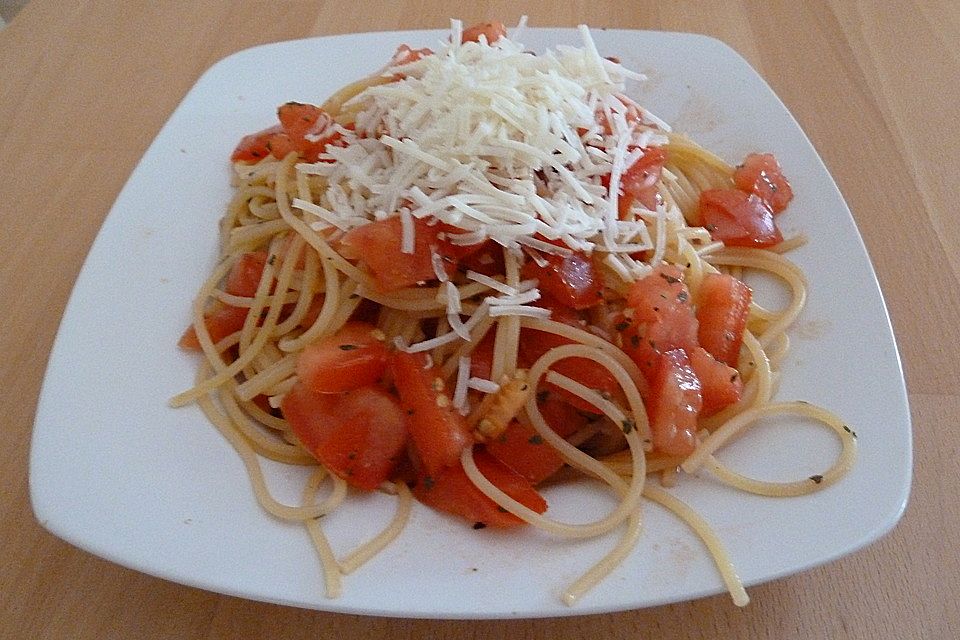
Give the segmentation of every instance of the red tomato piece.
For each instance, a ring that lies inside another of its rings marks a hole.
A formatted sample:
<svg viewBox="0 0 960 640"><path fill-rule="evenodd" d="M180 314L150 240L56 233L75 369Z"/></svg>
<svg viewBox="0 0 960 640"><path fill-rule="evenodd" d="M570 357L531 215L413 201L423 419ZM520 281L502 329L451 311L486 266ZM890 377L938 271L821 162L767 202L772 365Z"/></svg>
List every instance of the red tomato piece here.
<svg viewBox="0 0 960 640"><path fill-rule="evenodd" d="M714 189L701 192L699 202L700 223L710 232L712 239L721 241L730 246L767 247L780 243L783 239L782 235L774 220L772 210L759 196L736 189Z"/></svg>
<svg viewBox="0 0 960 640"><path fill-rule="evenodd" d="M471 377L475 377L489 380L491 375L495 343L496 330L490 329L485 335L478 345L471 351L470 372Z"/></svg>
<svg viewBox="0 0 960 640"><path fill-rule="evenodd" d="M480 248L458 259L460 266L465 270L471 270L484 275L492 277L504 274L505 270L503 247L492 240L489 240L479 246ZM478 245L469 245L473 247Z"/></svg>
<svg viewBox="0 0 960 640"><path fill-rule="evenodd" d="M227 305L219 305L204 316L204 322L207 330L214 344L243 328L249 309ZM200 344L192 324L185 331L178 342L178 346L189 351L202 351Z"/></svg>
<svg viewBox="0 0 960 640"><path fill-rule="evenodd" d="M338 393L374 384L382 377L389 361L389 353L383 341L382 334L372 325L361 322L349 322L336 333L318 340L308 345L299 356L296 369L298 378L311 390L320 393Z"/></svg>
<svg viewBox="0 0 960 640"><path fill-rule="evenodd" d="M618 200L618 207L621 218L625 217L633 201L637 201L648 210L655 210L658 204L663 203L656 186L662 174L662 170L667 158L666 148L660 147L654 147L645 150L644 155L631 165L621 177L621 195Z"/></svg>
<svg viewBox="0 0 960 640"><path fill-rule="evenodd" d="M450 398L444 391L441 374L436 368L428 367L425 356L421 353L413 354L399 351L394 354L392 364L394 381L403 407L408 414L410 435L420 460L430 475L436 477L445 468L459 465L460 456L464 448L472 445L473 439L464 417L453 408Z"/></svg>
<svg viewBox="0 0 960 640"><path fill-rule="evenodd" d="M228 294L245 297L254 297L264 270L268 256L267 251L262 251L249 252L242 255L233 266L227 277L224 290Z"/></svg>
<svg viewBox="0 0 960 640"><path fill-rule="evenodd" d="M392 291L436 279L431 254L431 247L439 247L438 227L429 225L424 219L414 219L414 253L405 253L401 251L402 235L402 224L399 215L382 220L368 223L352 229L342 238L342 244L362 261L370 270L381 292ZM444 262L448 274L453 272L453 265Z"/></svg>
<svg viewBox="0 0 960 640"><path fill-rule="evenodd" d="M480 36L485 36L488 44L492 44L501 38L507 36L507 30L505 26L502 22L488 22L476 24L464 30L462 34L462 42L479 42Z"/></svg>
<svg viewBox="0 0 960 640"><path fill-rule="evenodd" d="M756 194L768 204L774 214L782 212L793 198L793 192L790 184L783 174L781 166L773 154L749 154L741 165L736 168L733 176L736 186L743 191Z"/></svg>
<svg viewBox="0 0 960 640"><path fill-rule="evenodd" d="M513 420L498 437L486 443L485 448L490 454L535 485L555 474L565 463L556 450L543 439L534 428Z"/></svg>
<svg viewBox="0 0 960 640"><path fill-rule="evenodd" d="M651 381L651 392L647 407L654 450L673 456L687 456L695 449L697 441L697 418L701 410L703 401L701 384L691 365L686 352L682 349L672 349L661 354L656 372Z"/></svg>
<svg viewBox="0 0 960 640"><path fill-rule="evenodd" d="M298 383L284 398L281 407L284 416L303 446L332 472L345 480L352 486L365 490L373 490L388 479L402 456L407 442L406 416L396 399L389 393L376 387L365 387L341 394L323 394L314 392L302 383Z"/></svg>
<svg viewBox="0 0 960 640"><path fill-rule="evenodd" d="M428 48L414 49L406 44L400 44L396 50L390 62L390 66L398 66L411 63L433 54L432 50Z"/></svg>
<svg viewBox="0 0 960 640"><path fill-rule="evenodd" d="M697 347L688 353L691 366L701 383L703 404L699 415L705 417L709 416L738 401L742 395L743 383L737 370L717 360L701 347Z"/></svg>
<svg viewBox="0 0 960 640"><path fill-rule="evenodd" d="M231 155L231 161L250 162L256 162L272 154L280 158L293 149L291 141L280 125L275 125L261 131L243 137Z"/></svg>
<svg viewBox="0 0 960 640"><path fill-rule="evenodd" d="M482 528L487 526L501 528L512 527L524 524L522 520L502 509L473 484L461 466L457 465L442 470L439 474L423 476L414 488L414 495L423 503L438 510L460 516L474 523L474 528ZM474 457L478 470L493 484L512 498L538 513L546 512L547 503L528 480L483 450L474 451Z"/></svg>
<svg viewBox="0 0 960 640"><path fill-rule="evenodd" d="M537 405L547 425L561 437L566 438L586 426L588 422L587 417L568 402L564 401L561 395L548 389L537 392Z"/></svg>
<svg viewBox="0 0 960 640"><path fill-rule="evenodd" d="M704 277L699 291L696 315L699 323L698 336L699 344L716 359L732 367L736 366L748 317L752 294L750 288L743 282L729 275L712 273Z"/></svg>
<svg viewBox="0 0 960 640"><path fill-rule="evenodd" d="M600 274L591 258L580 252L572 251L566 255L542 254L547 264L542 267L530 258L525 262L521 271L523 279L538 279L540 291L548 295L561 304L579 310L591 307L601 302L603 285Z"/></svg>
<svg viewBox="0 0 960 640"><path fill-rule="evenodd" d="M670 265L658 267L653 273L633 283L627 294L627 301L633 311L632 319L626 319L615 325L621 332L623 349L637 364L649 381L659 364L659 354L675 348L691 349L697 345L697 321L690 303L690 294L682 279L683 275L679 267Z"/></svg>

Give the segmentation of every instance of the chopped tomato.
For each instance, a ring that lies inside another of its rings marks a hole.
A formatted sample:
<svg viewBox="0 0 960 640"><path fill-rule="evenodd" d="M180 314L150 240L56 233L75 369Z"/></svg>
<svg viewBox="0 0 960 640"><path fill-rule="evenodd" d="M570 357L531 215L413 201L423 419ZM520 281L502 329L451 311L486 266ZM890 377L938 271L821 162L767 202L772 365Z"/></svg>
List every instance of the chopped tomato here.
<svg viewBox="0 0 960 640"><path fill-rule="evenodd" d="M755 194L768 204L774 214L782 212L793 197L793 191L788 181L783 174L781 166L773 154L749 154L741 165L736 168L733 178L736 185L740 190Z"/></svg>
<svg viewBox="0 0 960 640"><path fill-rule="evenodd" d="M497 459L524 477L535 485L555 474L565 463L553 447L548 444L533 427L524 425L513 420L500 435L484 445L486 450Z"/></svg>
<svg viewBox="0 0 960 640"><path fill-rule="evenodd" d="M592 259L581 252L571 251L565 255L541 254L546 262L545 266L540 266L533 259L526 260L521 272L523 279L538 279L540 291L550 296L559 303L574 309L580 310L588 308L602 302L602 293L603 285L601 276Z"/></svg>
<svg viewBox="0 0 960 640"><path fill-rule="evenodd" d="M651 393L647 403L647 407L654 450L668 455L681 456L689 455L696 447L697 418L701 410L703 401L701 384L691 365L686 352L682 349L673 349L660 354L656 371L651 381Z"/></svg>
<svg viewBox="0 0 960 640"><path fill-rule="evenodd" d="M204 322L207 330L214 344L243 328L249 309L227 305L219 305L204 316ZM181 337L178 343L181 348L190 351L198 351L202 350L193 325L190 325Z"/></svg>
<svg viewBox="0 0 960 640"><path fill-rule="evenodd" d="M633 313L632 318L625 319L616 325L621 331L623 349L635 362L649 381L659 364L658 354L676 348L691 349L697 345L697 321L690 303L690 294L682 279L683 275L679 267L670 265L658 267L654 272L632 284L627 294L627 301Z"/></svg>
<svg viewBox="0 0 960 640"><path fill-rule="evenodd" d="M462 34L462 42L479 42L481 35L485 36L487 43L492 44L501 38L507 36L507 30L505 26L502 22L487 22L485 23L479 23L464 30Z"/></svg>
<svg viewBox="0 0 960 640"><path fill-rule="evenodd" d="M471 270L484 275L492 277L504 274L505 270L503 247L491 239L482 244L479 249L457 259L461 267L465 270ZM477 245L469 245L473 247Z"/></svg>
<svg viewBox="0 0 960 640"><path fill-rule="evenodd" d="M781 243L783 237L774 220L772 210L759 196L736 189L714 189L701 192L699 202L700 223L710 232L712 239L721 241L730 246L767 247Z"/></svg>
<svg viewBox="0 0 960 640"><path fill-rule="evenodd" d="M303 383L298 383L285 396L281 405L283 415L304 447L332 472L345 480L351 485L364 490L373 490L390 477L402 455L407 441L406 417L397 400L389 393L376 387L364 387L341 394L326 394L316 393Z"/></svg>
<svg viewBox="0 0 960 640"><path fill-rule="evenodd" d="M289 138L284 132L281 125L275 125L256 133L247 135L243 137L231 155L231 160L243 162L256 162L270 155L276 150L281 157L293 149Z"/></svg>
<svg viewBox="0 0 960 640"><path fill-rule="evenodd" d="M661 147L655 147L645 150L644 155L631 165L621 177L621 195L618 200L619 217L624 218L633 202L637 201L648 210L655 210L658 204L662 203L656 185L661 177L663 166L667 158L666 148Z"/></svg>
<svg viewBox="0 0 960 640"><path fill-rule="evenodd" d="M281 125L275 125L264 130L244 137L231 155L232 161L255 162L271 154L278 159L282 159L291 152L295 152L307 162L316 162L327 146L340 140L341 135L333 130L333 119L319 107L303 103L289 102L278 107L278 118Z"/></svg>
<svg viewBox="0 0 960 640"><path fill-rule="evenodd" d="M225 292L232 295L246 297L254 297L260 282L268 258L267 251L262 251L249 252L242 255L233 266L227 277L225 285Z"/></svg>
<svg viewBox="0 0 960 640"><path fill-rule="evenodd" d="M484 494L473 484L459 463L435 474L423 476L414 488L414 495L423 503L436 509L460 516L474 523L475 529L489 526L499 528L512 527L524 524L521 519L504 510ZM547 507L546 502L528 480L483 450L476 450L473 457L481 474L509 496L537 513L543 513Z"/></svg>
<svg viewBox="0 0 960 640"><path fill-rule="evenodd" d="M445 468L459 465L459 459L464 448L472 445L473 439L464 417L453 408L450 398L443 390L442 376L436 368L428 367L425 356L421 353L413 354L399 351L394 354L392 364L394 381L403 407L408 414L410 435L420 460L428 473L435 477Z"/></svg>
<svg viewBox="0 0 960 640"><path fill-rule="evenodd" d="M698 336L699 344L716 359L730 366L736 366L745 329L752 296L751 290L743 281L726 274L711 273L704 277L699 291L696 315L699 323Z"/></svg>
<svg viewBox="0 0 960 640"><path fill-rule="evenodd" d="M438 227L429 225L426 220L414 219L414 244L413 253L403 253L402 248L402 223L399 215L361 225L348 232L342 239L342 244L362 261L370 270L381 292L392 291L436 279L430 248L439 246ZM447 272L452 273L454 265L444 262Z"/></svg>
<svg viewBox="0 0 960 640"><path fill-rule="evenodd" d="M743 383L738 371L716 359L701 347L697 347L688 353L691 367L700 381L703 402L700 414L705 418L738 401L742 395Z"/></svg>
<svg viewBox="0 0 960 640"><path fill-rule="evenodd" d="M296 370L298 378L311 390L320 393L338 393L374 384L382 377L389 361L389 353L383 341L383 334L372 325L361 322L349 322L337 332L307 345L298 358Z"/></svg>

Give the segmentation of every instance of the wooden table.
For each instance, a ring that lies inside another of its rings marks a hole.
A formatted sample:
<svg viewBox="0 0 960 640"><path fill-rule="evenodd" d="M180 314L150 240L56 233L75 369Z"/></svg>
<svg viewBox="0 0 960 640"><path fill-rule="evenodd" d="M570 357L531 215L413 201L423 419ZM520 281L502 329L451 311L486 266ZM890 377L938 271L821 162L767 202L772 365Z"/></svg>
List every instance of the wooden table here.
<svg viewBox="0 0 960 640"><path fill-rule="evenodd" d="M6 257L0 263L0 306L5 322L0 337L0 420L6 444L0 451L0 541L0 637L63 638L398 637L522 638L626 637L930 638L960 637L960 535L959 396L954 385L960 377L960 226L955 225L960 194L960 84L960 5L953 2L758 2L479 2L245 2L218 0L192 3L32 1L0 35L0 209ZM314 35L407 28L443 28L454 15L468 23L493 17L513 22L523 12L537 26L596 26L700 32L719 38L738 50L771 84L803 126L839 184L859 224L886 296L905 366L915 433L915 482L906 516L891 534L865 550L824 567L752 589L753 604L738 611L725 596L616 615L549 620L466 622L393 620L320 613L239 600L164 582L95 558L49 535L34 521L28 499L27 464L32 421L47 357L72 284L102 221L131 170L184 94L210 64L235 51L257 44Z"/></svg>

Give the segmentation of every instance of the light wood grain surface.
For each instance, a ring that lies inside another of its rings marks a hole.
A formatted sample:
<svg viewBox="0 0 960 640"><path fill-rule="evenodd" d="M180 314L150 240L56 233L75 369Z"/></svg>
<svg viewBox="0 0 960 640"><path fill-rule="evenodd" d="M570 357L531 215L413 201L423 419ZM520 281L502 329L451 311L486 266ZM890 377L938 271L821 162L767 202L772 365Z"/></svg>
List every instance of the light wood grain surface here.
<svg viewBox="0 0 960 640"><path fill-rule="evenodd" d="M956 224L960 185L960 5L955 2L742 1L713 2L673 1L461 2L456 1L326 2L70 2L34 0L0 34L0 220L5 249L0 264L0 408L4 446L0 447L0 638L392 638L446 637L469 638L955 638L960 637L960 505L960 398L955 387L960 376L960 229ZM904 518L893 532L869 548L821 568L751 589L752 605L738 611L725 596L622 614L551 620L468 622L394 620L320 613L234 599L161 581L114 565L73 548L39 528L28 499L27 464L33 418L46 362L70 289L106 213L141 155L183 96L206 68L226 55L251 45L312 35L445 26L452 15L469 22L492 18L512 22L525 12L537 26L591 26L700 32L719 38L741 53L769 82L811 137L850 205L872 257L893 321L907 378L915 439L915 486Z"/></svg>

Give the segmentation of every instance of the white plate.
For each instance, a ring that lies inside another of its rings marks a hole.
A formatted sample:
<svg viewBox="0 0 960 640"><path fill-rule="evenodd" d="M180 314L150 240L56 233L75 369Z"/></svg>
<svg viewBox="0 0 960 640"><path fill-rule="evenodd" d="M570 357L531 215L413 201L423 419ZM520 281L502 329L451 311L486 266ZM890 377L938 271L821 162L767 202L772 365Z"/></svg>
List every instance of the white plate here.
<svg viewBox="0 0 960 640"><path fill-rule="evenodd" d="M717 572L698 539L667 513L651 505L641 543L627 561L572 609L560 603L558 593L609 548L614 538L575 542L557 541L530 529L512 532L478 531L418 505L403 535L373 561L345 579L343 597L332 601L323 596L321 572L304 528L270 518L255 502L240 459L194 407L172 411L166 399L192 384L196 360L175 348L195 292L215 262L218 220L229 197L227 156L242 135L271 125L277 104L290 100L318 102L335 89L380 67L400 42L432 47L446 32L407 32L339 36L274 44L239 52L211 67L188 94L149 149L116 201L79 276L53 349L37 415L30 464L31 497L38 520L51 532L87 551L132 568L181 583L248 598L326 610L392 616L466 618L557 616L623 610L694 598L723 591ZM779 500L745 495L704 478L685 478L675 492L714 525L748 586L791 574L847 554L873 541L893 527L906 505L911 474L911 437L904 383L889 321L872 268L851 215L820 158L782 103L741 57L717 40L689 34L601 30L593 32L600 51L650 75L649 83L630 92L654 112L733 162L758 149L777 154L798 195L780 221L785 232L806 232L811 243L792 254L811 280L810 303L793 332L793 348L784 366L779 398L809 400L833 409L859 433L860 455L854 471L837 485L812 496ZM818 472L837 449L834 436L809 424L795 422L796 436L784 426L761 427L722 455L748 472L772 479L802 478ZM393 502L376 497L359 498L324 522L339 551L389 517ZM548 493L554 515L581 518L598 504L587 484ZM532 50L579 41L575 30L531 29L522 38ZM278 495L295 501L299 476L271 473L271 484Z"/></svg>

